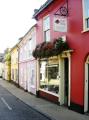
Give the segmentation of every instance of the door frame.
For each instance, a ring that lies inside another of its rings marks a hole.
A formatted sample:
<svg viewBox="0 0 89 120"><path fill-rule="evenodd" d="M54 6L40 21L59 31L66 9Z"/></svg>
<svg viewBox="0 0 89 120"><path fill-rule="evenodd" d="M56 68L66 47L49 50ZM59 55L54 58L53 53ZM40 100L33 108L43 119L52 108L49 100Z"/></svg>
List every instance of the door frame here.
<svg viewBox="0 0 89 120"><path fill-rule="evenodd" d="M67 58L68 58L68 65L69 63L68 68L69 66L68 70L69 68L68 75L69 73L68 78L68 108L70 106L70 102L71 88L71 56L70 52L66 51L60 56L59 57L59 69L60 81L59 94L59 99L60 105L64 105L64 96L65 98L64 93L64 59Z"/></svg>
<svg viewBox="0 0 89 120"><path fill-rule="evenodd" d="M85 75L84 88L84 112L88 112L89 108L88 107L88 81L89 83L88 78L88 70L89 60L89 56L88 56L86 61L85 64Z"/></svg>

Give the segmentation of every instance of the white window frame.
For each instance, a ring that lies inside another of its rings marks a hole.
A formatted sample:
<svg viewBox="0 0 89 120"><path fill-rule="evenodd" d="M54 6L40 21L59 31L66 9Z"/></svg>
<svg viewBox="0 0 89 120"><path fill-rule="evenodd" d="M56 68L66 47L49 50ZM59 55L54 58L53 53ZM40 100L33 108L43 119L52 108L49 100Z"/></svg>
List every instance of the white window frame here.
<svg viewBox="0 0 89 120"><path fill-rule="evenodd" d="M85 2L84 1L86 0L82 0L83 12L83 32L89 31L89 27L86 26L86 20L89 19L89 15L88 17L85 17Z"/></svg>
<svg viewBox="0 0 89 120"><path fill-rule="evenodd" d="M43 37L44 41L49 42L50 42L51 36L50 34L51 32L50 31L50 16L48 15L44 17L43 20ZM44 25L44 21L48 19L46 18L49 18L49 27L46 29ZM49 32L49 40L47 40L45 35L47 35L45 33L49 31L50 32L50 33Z"/></svg>

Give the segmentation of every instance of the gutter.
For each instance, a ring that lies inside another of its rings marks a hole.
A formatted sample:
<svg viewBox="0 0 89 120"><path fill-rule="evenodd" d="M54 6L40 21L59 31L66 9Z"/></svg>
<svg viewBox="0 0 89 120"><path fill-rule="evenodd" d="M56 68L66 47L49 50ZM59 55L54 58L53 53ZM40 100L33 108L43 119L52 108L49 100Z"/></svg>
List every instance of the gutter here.
<svg viewBox="0 0 89 120"><path fill-rule="evenodd" d="M54 0L46 0L48 1L44 3L37 11L38 12L35 12L32 18L36 18L37 15L50 5Z"/></svg>

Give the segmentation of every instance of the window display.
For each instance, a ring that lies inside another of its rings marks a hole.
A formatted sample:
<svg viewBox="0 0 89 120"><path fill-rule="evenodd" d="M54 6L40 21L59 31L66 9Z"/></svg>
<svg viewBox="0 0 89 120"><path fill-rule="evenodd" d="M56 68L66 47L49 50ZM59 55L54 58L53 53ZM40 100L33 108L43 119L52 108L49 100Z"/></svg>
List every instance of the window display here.
<svg viewBox="0 0 89 120"><path fill-rule="evenodd" d="M41 61L40 68L40 88L51 92L57 94L58 94L59 90L59 78L58 75L59 77L58 72L58 68L59 68L58 64L49 64L45 61L43 61L42 63Z"/></svg>

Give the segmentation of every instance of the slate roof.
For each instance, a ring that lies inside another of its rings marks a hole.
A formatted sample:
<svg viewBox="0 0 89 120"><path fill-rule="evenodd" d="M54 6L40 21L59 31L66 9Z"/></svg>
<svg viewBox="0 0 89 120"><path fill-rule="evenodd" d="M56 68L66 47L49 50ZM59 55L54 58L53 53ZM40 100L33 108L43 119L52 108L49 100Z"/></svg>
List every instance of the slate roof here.
<svg viewBox="0 0 89 120"><path fill-rule="evenodd" d="M54 1L52 0L47 0L39 9L35 9L34 12L33 18L37 18L35 17L47 7L49 6L47 5L49 5Z"/></svg>

